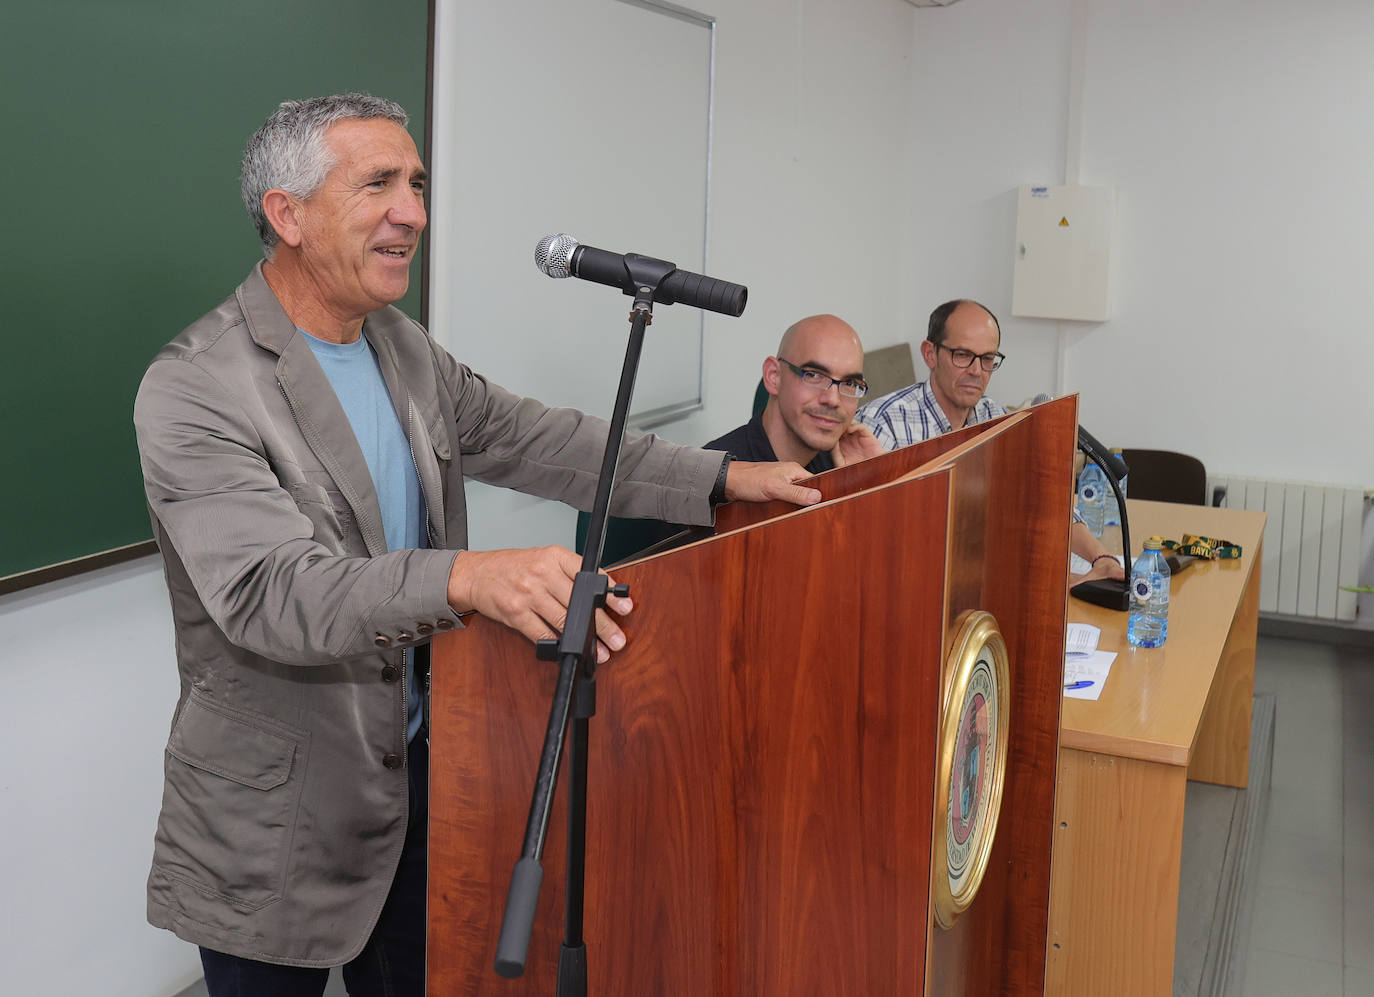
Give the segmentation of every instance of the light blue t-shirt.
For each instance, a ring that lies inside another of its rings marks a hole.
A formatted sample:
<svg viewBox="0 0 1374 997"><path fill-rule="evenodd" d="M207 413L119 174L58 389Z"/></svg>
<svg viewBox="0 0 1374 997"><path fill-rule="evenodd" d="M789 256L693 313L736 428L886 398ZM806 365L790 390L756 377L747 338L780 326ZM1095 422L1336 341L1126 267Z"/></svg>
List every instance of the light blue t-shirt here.
<svg viewBox="0 0 1374 997"><path fill-rule="evenodd" d="M353 343L339 344L321 340L298 328L316 356L344 410L367 464L379 502L388 550L428 548L426 508L410 446L383 379L377 357L364 337ZM405 651L408 692L408 738L414 738L422 721L421 692L414 665L413 648Z"/></svg>

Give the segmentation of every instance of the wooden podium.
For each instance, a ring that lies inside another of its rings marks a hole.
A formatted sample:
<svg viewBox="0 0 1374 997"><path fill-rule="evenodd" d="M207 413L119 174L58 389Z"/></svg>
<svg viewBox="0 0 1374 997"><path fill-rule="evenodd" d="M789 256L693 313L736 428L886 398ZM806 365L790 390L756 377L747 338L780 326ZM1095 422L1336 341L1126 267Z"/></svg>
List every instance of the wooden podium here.
<svg viewBox="0 0 1374 997"><path fill-rule="evenodd" d="M591 723L585 931L591 995L783 995L1040 994L1044 983L1076 399L1056 401L822 475L814 481L825 498L818 506L734 505L720 509L715 537L614 569L637 603L626 622L629 646L597 673L598 709ZM546 839L543 885L524 976L505 981L492 969L507 887L520 847L556 672L517 634L482 619L435 642L432 689L428 991L430 995L553 995L563 924L566 772ZM1007 646L1009 734L999 818L979 891L948 929L936 921L933 886L949 874L931 858L943 853L947 804L937 793L952 640L961 620L975 610L993 614Z"/></svg>

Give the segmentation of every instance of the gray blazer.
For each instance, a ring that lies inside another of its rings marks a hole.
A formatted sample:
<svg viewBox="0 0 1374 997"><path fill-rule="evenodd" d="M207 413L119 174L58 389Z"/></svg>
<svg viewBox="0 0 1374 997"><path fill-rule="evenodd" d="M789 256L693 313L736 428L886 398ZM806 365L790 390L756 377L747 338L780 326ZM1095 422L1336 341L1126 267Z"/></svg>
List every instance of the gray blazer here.
<svg viewBox="0 0 1374 997"><path fill-rule="evenodd" d="M463 475L589 509L606 433L604 422L516 397L454 361L420 326L392 307L370 314L363 325L412 448L429 512L430 549L386 552L379 504L362 453L324 372L267 285L259 265L231 296L160 351L144 376L133 410L147 498L172 604L181 688L165 756L165 787L148 887L148 920L194 943L243 957L302 966L342 965L360 952L379 914L401 852L407 816L406 683L398 680L402 649L462 625L447 603L447 581L456 552L467 545ZM710 523L709 497L721 456L640 435L626 444L616 512L678 522Z"/></svg>

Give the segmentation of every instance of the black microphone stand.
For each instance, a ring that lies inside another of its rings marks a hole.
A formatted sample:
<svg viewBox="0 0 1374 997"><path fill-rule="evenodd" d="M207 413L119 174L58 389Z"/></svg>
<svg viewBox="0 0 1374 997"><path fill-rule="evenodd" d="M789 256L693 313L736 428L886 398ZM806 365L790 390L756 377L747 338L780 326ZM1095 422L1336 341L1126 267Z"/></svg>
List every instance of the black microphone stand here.
<svg viewBox="0 0 1374 997"><path fill-rule="evenodd" d="M1116 462L1104 453L1100 444L1080 426L1078 433L1078 448L1103 471L1114 492L1119 507L1123 557L1124 579L1098 579L1082 582L1070 588L1070 594L1085 601L1117 611L1128 611L1130 604L1131 547L1126 502L1121 490L1117 472L1112 465ZM1120 465L1124 473L1125 465L1123 460Z"/></svg>
<svg viewBox="0 0 1374 997"><path fill-rule="evenodd" d="M576 575L561 638L539 642L535 655L541 660L559 660L560 668L538 770L520 858L513 872L498 944L494 970L502 977L513 978L522 975L543 873L540 861L555 790L561 749L572 717L565 926L558 971L557 997L586 997L588 970L583 930L585 857L587 761L590 717L595 714L595 611L606 603L607 594L628 595L628 585L609 586L607 576L596 570L601 560L613 486L646 327L651 322L654 295L660 283L675 270L673 264L645 257L625 257L636 288L630 317L631 329L586 539L581 570Z"/></svg>

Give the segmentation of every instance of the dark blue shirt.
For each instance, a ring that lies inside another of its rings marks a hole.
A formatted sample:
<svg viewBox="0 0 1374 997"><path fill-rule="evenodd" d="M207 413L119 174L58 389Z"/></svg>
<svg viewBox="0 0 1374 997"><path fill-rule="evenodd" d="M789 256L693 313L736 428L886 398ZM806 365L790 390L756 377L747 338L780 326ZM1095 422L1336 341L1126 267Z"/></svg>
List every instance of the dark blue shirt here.
<svg viewBox="0 0 1374 997"><path fill-rule="evenodd" d="M753 462L776 462L778 459L763 427L761 414L753 416L748 423L704 445L703 449L725 451L738 460ZM833 469L835 465L829 452L821 450L805 468L809 473L816 474Z"/></svg>

